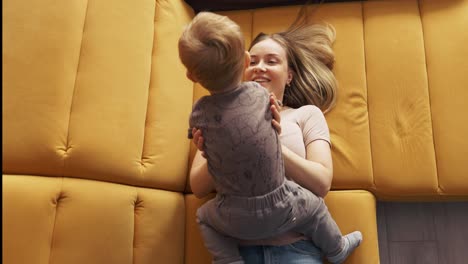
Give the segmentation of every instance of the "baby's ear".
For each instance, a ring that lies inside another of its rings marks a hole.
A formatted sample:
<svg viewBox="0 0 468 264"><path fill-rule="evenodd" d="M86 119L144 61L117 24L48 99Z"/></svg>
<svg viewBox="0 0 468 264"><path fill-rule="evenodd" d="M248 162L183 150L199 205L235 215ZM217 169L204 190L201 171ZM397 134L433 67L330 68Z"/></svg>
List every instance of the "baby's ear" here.
<svg viewBox="0 0 468 264"><path fill-rule="evenodd" d="M245 63L244 67L246 68L249 67L250 63L250 53L247 51L245 51L245 56L244 60L245 58Z"/></svg>
<svg viewBox="0 0 468 264"><path fill-rule="evenodd" d="M194 77L191 72L187 71L186 74L187 78L193 82L197 83L195 82L197 82L195 78Z"/></svg>

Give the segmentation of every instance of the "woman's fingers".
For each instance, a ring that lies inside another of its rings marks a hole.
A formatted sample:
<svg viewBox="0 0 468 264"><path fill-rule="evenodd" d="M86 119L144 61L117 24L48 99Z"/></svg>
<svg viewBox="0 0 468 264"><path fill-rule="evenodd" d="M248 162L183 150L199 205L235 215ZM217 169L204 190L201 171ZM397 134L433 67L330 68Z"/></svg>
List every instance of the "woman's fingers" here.
<svg viewBox="0 0 468 264"><path fill-rule="evenodd" d="M196 147L201 151L203 151L203 139L201 130L196 128L193 128L192 131L193 137L193 141Z"/></svg>
<svg viewBox="0 0 468 264"><path fill-rule="evenodd" d="M203 151L203 146L204 140L202 136L200 136L197 143L197 148L201 151Z"/></svg>
<svg viewBox="0 0 468 264"><path fill-rule="evenodd" d="M204 146L203 143L204 145L204 140L202 136L199 137L201 138L199 138L197 147L201 152L202 157L207 158L203 147Z"/></svg>
<svg viewBox="0 0 468 264"><path fill-rule="evenodd" d="M202 156L205 158L206 158L206 156L204 150L204 139L202 135L202 131L200 129L194 128L192 130L193 137L193 141L198 150L201 151Z"/></svg>
<svg viewBox="0 0 468 264"><path fill-rule="evenodd" d="M201 134L196 132L199 131L197 128L192 128L192 140L197 147L198 147L198 142L200 135Z"/></svg>
<svg viewBox="0 0 468 264"><path fill-rule="evenodd" d="M277 110L281 110L281 109L283 105L281 101L277 99L277 98L274 93L270 93L270 100L271 104L273 104L279 109Z"/></svg>
<svg viewBox="0 0 468 264"><path fill-rule="evenodd" d="M276 97L272 92L270 95L270 105L271 103L270 109L272 113L273 118L272 123L273 126L278 133L279 134L281 134L281 124L280 126L281 119L280 112L281 108L280 101L276 99Z"/></svg>
<svg viewBox="0 0 468 264"><path fill-rule="evenodd" d="M272 124L275 129L278 133L280 136L281 132L281 127L280 123L279 123L275 120L273 118L272 123Z"/></svg>
<svg viewBox="0 0 468 264"><path fill-rule="evenodd" d="M279 111L277 107L272 105L270 108L271 111L273 116L273 119L279 123L281 122L281 116Z"/></svg>

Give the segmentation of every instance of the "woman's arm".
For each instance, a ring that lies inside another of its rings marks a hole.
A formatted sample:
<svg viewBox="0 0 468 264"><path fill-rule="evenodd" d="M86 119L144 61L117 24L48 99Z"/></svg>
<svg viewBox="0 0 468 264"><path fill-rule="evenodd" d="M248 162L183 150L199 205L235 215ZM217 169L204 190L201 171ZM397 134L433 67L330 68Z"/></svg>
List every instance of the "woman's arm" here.
<svg viewBox="0 0 468 264"><path fill-rule="evenodd" d="M201 130L195 129L195 127L192 131L194 144L196 145L198 149L193 160L192 165L189 176L190 182L190 186L192 191L197 198L203 198L214 190L214 185L212 177L208 170L207 161L204 156L203 147L203 139Z"/></svg>
<svg viewBox="0 0 468 264"><path fill-rule="evenodd" d="M286 175L300 185L308 189L318 196L323 197L330 191L333 174L333 167L330 147L329 143L323 140L315 140L308 144L306 148L306 160L292 151L282 144L282 151L285 167ZM279 135L281 132L281 119L280 112L281 108L274 94L270 93L271 112L273 113L273 119L272 123Z"/></svg>
<svg viewBox="0 0 468 264"><path fill-rule="evenodd" d="M282 152L284 160L286 175L300 185L308 189L318 196L323 197L327 194L331 187L333 171L331 152L329 143L323 140L315 140L306 146L306 159L301 157L283 145L282 148Z"/></svg>
<svg viewBox="0 0 468 264"><path fill-rule="evenodd" d="M197 198L202 198L206 196L214 190L214 185L211 174L209 173L206 159L202 156L201 151L197 150L197 152L194 158L190 172L190 183L191 189L194 194Z"/></svg>

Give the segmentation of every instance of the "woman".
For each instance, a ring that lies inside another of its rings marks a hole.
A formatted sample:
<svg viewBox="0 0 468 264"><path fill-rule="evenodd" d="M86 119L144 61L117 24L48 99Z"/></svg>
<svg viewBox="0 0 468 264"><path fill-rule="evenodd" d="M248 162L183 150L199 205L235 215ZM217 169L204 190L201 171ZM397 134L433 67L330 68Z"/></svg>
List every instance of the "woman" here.
<svg viewBox="0 0 468 264"><path fill-rule="evenodd" d="M331 46L335 38L334 28L327 25L307 25L303 12L288 30L270 35L260 34L255 38L250 47L251 62L245 73L245 80L257 82L271 92L272 111L274 116L273 124L281 135L282 151L287 177L319 196L324 197L330 189L333 173L329 132L323 113L329 111L334 105L336 97L336 81L332 72L334 56ZM260 241L244 241L240 251L245 263L323 263L319 248L299 234L287 233L279 236ZM193 129L194 141L199 150L195 156L190 174L191 189L197 197L203 197L215 190L203 156L203 142L202 131Z"/></svg>

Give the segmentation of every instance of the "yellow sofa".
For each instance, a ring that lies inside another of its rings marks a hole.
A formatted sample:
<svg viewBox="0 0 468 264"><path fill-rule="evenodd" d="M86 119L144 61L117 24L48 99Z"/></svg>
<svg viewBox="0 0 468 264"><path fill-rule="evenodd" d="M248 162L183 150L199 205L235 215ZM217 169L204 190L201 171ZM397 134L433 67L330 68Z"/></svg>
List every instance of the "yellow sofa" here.
<svg viewBox="0 0 468 264"><path fill-rule="evenodd" d="M3 5L3 177L2 236L3 262L9 264L38 263L123 263L177 263L196 264L209 263L210 258L203 246L194 218L196 208L204 202L191 194L186 175L195 150L186 136L188 117L193 101L206 93L185 78L185 71L178 59L177 40L183 28L194 15L193 9L182 0L132 1L127 0L73 1L4 0ZM332 135L334 168L333 189L326 198L326 203L343 232L357 229L363 231L364 241L346 263L379 263L376 217L376 200L413 201L468 200L468 118L468 45L468 19L468 0L410 0L406 1L374 1L322 4L313 15L316 21L324 20L334 25L337 31L337 40L334 46L337 58L335 73L339 82L338 106L326 116ZM260 31L270 32L284 29L296 15L299 5L221 12L241 24L248 42Z"/></svg>

